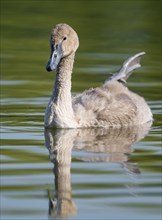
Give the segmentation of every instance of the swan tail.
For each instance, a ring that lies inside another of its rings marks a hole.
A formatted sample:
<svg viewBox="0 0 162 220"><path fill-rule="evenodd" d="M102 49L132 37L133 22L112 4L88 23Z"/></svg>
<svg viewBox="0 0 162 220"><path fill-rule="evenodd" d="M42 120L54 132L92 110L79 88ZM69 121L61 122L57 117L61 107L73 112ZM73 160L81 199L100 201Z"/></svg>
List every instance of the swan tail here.
<svg viewBox="0 0 162 220"><path fill-rule="evenodd" d="M138 53L128 58L122 65L118 72L113 74L112 76L107 79L110 80L114 80L119 81L125 83L126 83L126 81L135 69L139 68L140 67L141 67L140 61L142 56L146 53L145 52L142 52Z"/></svg>

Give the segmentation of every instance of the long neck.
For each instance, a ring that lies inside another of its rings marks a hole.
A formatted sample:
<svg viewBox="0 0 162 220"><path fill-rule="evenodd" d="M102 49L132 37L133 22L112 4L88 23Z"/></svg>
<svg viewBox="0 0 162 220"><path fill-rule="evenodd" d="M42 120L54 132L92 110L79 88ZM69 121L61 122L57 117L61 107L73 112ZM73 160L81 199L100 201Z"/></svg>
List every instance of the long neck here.
<svg viewBox="0 0 162 220"><path fill-rule="evenodd" d="M74 113L73 110L72 106L71 89L71 78L74 60L75 53L73 53L68 56L62 59L59 64L56 71L56 76L54 88L53 93L52 91L51 102L54 104L55 108L54 113L55 111L55 119L54 119L57 123L59 127L75 127Z"/></svg>
<svg viewBox="0 0 162 220"><path fill-rule="evenodd" d="M62 105L69 104L67 105L71 104L71 78L73 66L74 60L74 53L73 53L68 56L62 59L59 64L56 71L56 76L53 93L52 94L52 101L56 104L64 104Z"/></svg>

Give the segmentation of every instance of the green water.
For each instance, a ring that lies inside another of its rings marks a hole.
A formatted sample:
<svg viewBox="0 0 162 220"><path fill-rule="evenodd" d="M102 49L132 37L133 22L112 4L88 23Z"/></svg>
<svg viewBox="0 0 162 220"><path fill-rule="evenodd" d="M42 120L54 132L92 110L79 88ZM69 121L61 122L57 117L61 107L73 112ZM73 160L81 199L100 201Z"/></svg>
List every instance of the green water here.
<svg viewBox="0 0 162 220"><path fill-rule="evenodd" d="M69 218L74 219L102 219L157 220L161 219L161 121L161 57L161 1L141 0L127 0L73 1L9 0L1 0L1 180L1 198L0 203L2 220L25 219L25 220ZM51 29L55 24L64 22L68 23L77 31L80 41L80 46L76 55L72 84L72 93L78 93L88 88L98 86L108 77L111 72L118 70L122 62L131 55L144 50L146 54L142 59L142 68L133 73L128 82L128 88L144 96L151 108L154 116L153 124L138 128L111 131L103 130L60 131L44 131L43 121L45 109L51 93L55 73L46 73L45 68L50 53L49 44L49 38ZM52 198L57 198L56 202L57 212L51 202ZM56 149L60 149L56 154Z"/></svg>

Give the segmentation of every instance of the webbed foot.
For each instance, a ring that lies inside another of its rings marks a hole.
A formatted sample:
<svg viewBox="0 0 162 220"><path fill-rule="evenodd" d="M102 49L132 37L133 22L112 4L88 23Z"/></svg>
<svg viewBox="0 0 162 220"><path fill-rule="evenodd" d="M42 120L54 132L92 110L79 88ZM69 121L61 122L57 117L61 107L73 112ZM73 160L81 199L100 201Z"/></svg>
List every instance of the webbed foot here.
<svg viewBox="0 0 162 220"><path fill-rule="evenodd" d="M141 57L146 53L144 52L140 52L129 58L125 61L117 73L114 73L111 77L110 76L108 80L115 80L120 81L126 83L126 81L135 69L139 68L140 67L141 67L140 61Z"/></svg>

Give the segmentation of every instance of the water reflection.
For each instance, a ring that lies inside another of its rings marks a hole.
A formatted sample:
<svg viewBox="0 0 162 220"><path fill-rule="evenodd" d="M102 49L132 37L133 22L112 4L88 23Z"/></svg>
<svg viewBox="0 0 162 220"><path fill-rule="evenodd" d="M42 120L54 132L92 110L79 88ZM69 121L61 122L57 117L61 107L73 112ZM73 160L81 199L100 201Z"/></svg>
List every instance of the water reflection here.
<svg viewBox="0 0 162 220"><path fill-rule="evenodd" d="M71 191L71 169L70 171L71 163L71 153L74 143L75 138L77 134L77 130L68 129L66 130L47 130L46 128L45 133L45 139L46 147L48 148L49 152L49 156L51 161L54 165L53 174L54 172L55 180L55 198L49 198L49 215L55 217L55 216L59 216L63 217L68 215L73 214L76 212L76 207L72 199Z"/></svg>
<svg viewBox="0 0 162 220"><path fill-rule="evenodd" d="M45 144L49 151L49 157L51 161L54 165L53 171L55 179L55 195L53 199L49 193L49 214L50 218L65 217L71 215L76 214L77 210L76 205L72 199L71 176L71 166L72 150L81 150L85 152L91 152L94 154L92 156L80 157L78 158L83 161L96 162L110 162L121 163L123 167L131 174L139 174L140 172L137 164L128 160L128 156L132 153L133 149L132 150L131 145L143 138L148 132L152 123L148 123L143 125L125 128L115 129L60 129L45 129Z"/></svg>

